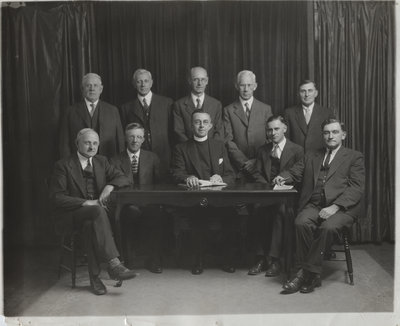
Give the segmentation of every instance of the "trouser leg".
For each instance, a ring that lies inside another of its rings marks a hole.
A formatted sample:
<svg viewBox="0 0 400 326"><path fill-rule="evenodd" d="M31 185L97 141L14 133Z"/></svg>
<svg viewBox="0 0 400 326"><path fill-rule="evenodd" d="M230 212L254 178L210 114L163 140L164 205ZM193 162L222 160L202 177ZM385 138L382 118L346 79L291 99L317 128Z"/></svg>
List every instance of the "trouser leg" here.
<svg viewBox="0 0 400 326"><path fill-rule="evenodd" d="M323 258L325 251L330 249L330 248L339 237L339 235L343 227L351 227L354 221L352 217L340 211L330 217L326 220L320 220L320 225L315 231L314 238L311 245L308 253L303 264L303 269L305 269L315 273L322 273L322 266Z"/></svg>
<svg viewBox="0 0 400 326"><path fill-rule="evenodd" d="M105 209L100 206L87 206L80 208L74 212L74 216L76 223L80 224L86 221L90 221L92 225L91 230L92 231L91 238L91 242L95 252L95 256L100 260L98 261L107 262L113 258L118 257L119 253L116 247L112 234L110 223Z"/></svg>

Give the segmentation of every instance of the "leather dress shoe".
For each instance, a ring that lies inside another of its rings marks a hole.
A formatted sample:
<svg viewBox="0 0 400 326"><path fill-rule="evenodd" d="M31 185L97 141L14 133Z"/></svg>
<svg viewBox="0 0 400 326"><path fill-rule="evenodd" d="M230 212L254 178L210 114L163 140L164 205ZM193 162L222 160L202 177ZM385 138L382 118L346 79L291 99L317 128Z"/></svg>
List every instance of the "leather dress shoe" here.
<svg viewBox="0 0 400 326"><path fill-rule="evenodd" d="M131 279L137 276L136 272L127 268L121 263L120 264L116 266L113 268L108 267L108 273L111 279L116 280L126 280Z"/></svg>
<svg viewBox="0 0 400 326"><path fill-rule="evenodd" d="M280 264L277 260L276 262L272 262L268 269L267 270L265 274L266 277L274 277L279 275L280 273Z"/></svg>
<svg viewBox="0 0 400 326"><path fill-rule="evenodd" d="M283 286L283 294L290 294L298 292L303 284L304 284L307 278L307 272L301 269L295 276L286 282Z"/></svg>
<svg viewBox="0 0 400 326"><path fill-rule="evenodd" d="M321 285L321 281L320 274L313 273L309 273L311 274L307 279L305 283L301 286L300 291L302 293L308 293L313 292L316 287L320 287Z"/></svg>
<svg viewBox="0 0 400 326"><path fill-rule="evenodd" d="M234 266L227 264L225 265L223 265L222 268L223 271L229 273L235 273L236 270Z"/></svg>
<svg viewBox="0 0 400 326"><path fill-rule="evenodd" d="M99 295L103 295L107 293L107 290L105 286L98 276L91 276L90 279L90 284L91 290L94 294Z"/></svg>
<svg viewBox="0 0 400 326"><path fill-rule="evenodd" d="M249 275L257 275L261 273L265 268L266 263L265 259L261 259L253 266L249 269L248 274Z"/></svg>
<svg viewBox="0 0 400 326"><path fill-rule="evenodd" d="M191 269L191 273L194 275L199 275L203 273L203 267L202 263L197 263L193 265Z"/></svg>
<svg viewBox="0 0 400 326"><path fill-rule="evenodd" d="M163 268L160 259L153 259L148 266L148 268L150 272L159 274L163 272Z"/></svg>

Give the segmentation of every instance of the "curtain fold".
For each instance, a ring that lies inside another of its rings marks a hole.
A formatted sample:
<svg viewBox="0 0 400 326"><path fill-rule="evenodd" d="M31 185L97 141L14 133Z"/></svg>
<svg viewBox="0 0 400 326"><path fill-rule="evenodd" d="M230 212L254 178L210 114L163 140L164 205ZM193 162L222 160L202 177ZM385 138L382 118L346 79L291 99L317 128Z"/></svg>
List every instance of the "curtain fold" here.
<svg viewBox="0 0 400 326"><path fill-rule="evenodd" d="M348 147L361 151L365 156L366 170L365 219L359 220L356 239L364 241L394 240L394 225L395 215L394 211L395 177L395 144L394 67L394 2L340 2L315 1L315 37L316 79L319 85L321 104L333 108L340 119L344 121L348 129L346 143Z"/></svg>
<svg viewBox="0 0 400 326"><path fill-rule="evenodd" d="M368 172L367 202L368 208L367 223L362 225L362 236L355 239L366 241L393 238L394 222L394 135L393 9L390 3L344 3L315 2L315 12L309 14L313 7L302 1L236 1L100 2L65 2L52 6L47 3L29 3L18 9L2 8L3 124L5 231L5 240L14 243L51 243L52 221L46 205L47 199L44 183L58 157L57 150L59 124L69 105L80 100L80 82L83 75L90 71L101 75L104 83L103 100L119 106L135 96L131 83L132 72L139 67L152 71L154 92L177 99L188 93L186 76L189 66L201 65L208 69L210 79L208 93L227 105L238 97L233 84L237 72L244 69L253 70L257 76L258 87L254 96L272 106L274 113L282 113L285 108L295 103L298 81L310 77L310 69L315 71L320 89L320 101L325 105L333 107L349 127L349 146L365 152ZM307 17L315 15L315 36L308 33ZM315 41L315 67L309 67L309 51ZM374 155L377 150L380 154L379 159Z"/></svg>

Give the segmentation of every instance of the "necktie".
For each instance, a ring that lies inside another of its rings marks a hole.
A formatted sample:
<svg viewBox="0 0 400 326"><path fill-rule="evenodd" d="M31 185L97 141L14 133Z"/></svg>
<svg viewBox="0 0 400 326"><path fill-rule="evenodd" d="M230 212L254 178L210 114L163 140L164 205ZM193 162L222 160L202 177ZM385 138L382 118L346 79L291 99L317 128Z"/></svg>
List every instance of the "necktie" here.
<svg viewBox="0 0 400 326"><path fill-rule="evenodd" d="M91 112L89 112L91 117L93 117L94 112L95 108L95 104L94 103L90 103L90 108L91 106L90 111Z"/></svg>
<svg viewBox="0 0 400 326"><path fill-rule="evenodd" d="M84 175L88 177L94 176L93 175L93 168L91 164L89 158L87 161L87 165L84 170Z"/></svg>
<svg viewBox="0 0 400 326"><path fill-rule="evenodd" d="M324 162L323 167L326 169L330 168L329 167L329 163L331 158L332 150L329 150L328 154Z"/></svg>
<svg viewBox="0 0 400 326"><path fill-rule="evenodd" d="M306 123L308 126L311 116L311 112L310 108L305 108L305 112L304 116L305 116Z"/></svg>
<svg viewBox="0 0 400 326"><path fill-rule="evenodd" d="M136 155L134 154L132 158L131 165L132 174L135 176L138 172L138 160Z"/></svg>
<svg viewBox="0 0 400 326"><path fill-rule="evenodd" d="M250 115L250 109L249 104L247 101L245 104L246 111L245 109L247 118L249 121Z"/></svg>
<svg viewBox="0 0 400 326"><path fill-rule="evenodd" d="M147 103L146 98L143 98L143 107L145 111L146 112L147 112L149 107Z"/></svg>
<svg viewBox="0 0 400 326"><path fill-rule="evenodd" d="M279 158L278 152L279 150L278 144L275 144L271 153L271 156L274 158Z"/></svg>
<svg viewBox="0 0 400 326"><path fill-rule="evenodd" d="M201 103L200 98L197 98L196 101L197 102L196 109L201 109Z"/></svg>

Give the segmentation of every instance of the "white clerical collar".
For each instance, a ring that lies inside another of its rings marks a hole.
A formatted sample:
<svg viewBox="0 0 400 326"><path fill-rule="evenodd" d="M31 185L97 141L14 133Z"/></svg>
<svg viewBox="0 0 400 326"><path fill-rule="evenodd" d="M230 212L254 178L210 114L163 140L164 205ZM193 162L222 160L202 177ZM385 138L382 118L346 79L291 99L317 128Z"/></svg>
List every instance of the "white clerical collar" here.
<svg viewBox="0 0 400 326"><path fill-rule="evenodd" d="M89 111L91 108L91 104L93 103L95 108L96 108L99 101L99 99L94 102L91 102L89 101L85 98L84 98L86 105Z"/></svg>
<svg viewBox="0 0 400 326"><path fill-rule="evenodd" d="M207 135L203 137L198 137L194 135L194 137L193 135L195 141L199 142L203 142L207 140L208 139L208 135Z"/></svg>
<svg viewBox="0 0 400 326"><path fill-rule="evenodd" d="M245 109L246 107L245 108L245 103L248 103L250 109L251 109L253 101L254 101L254 97L252 96L250 99L246 100L245 100L240 97L239 98L240 101L243 108Z"/></svg>
<svg viewBox="0 0 400 326"><path fill-rule="evenodd" d="M151 90L144 96L143 96L139 94L138 93L138 98L141 104L143 105L143 99L146 99L146 103L149 107L150 106L152 98L152 94Z"/></svg>
<svg viewBox="0 0 400 326"><path fill-rule="evenodd" d="M88 158L79 153L79 150L77 153L79 161L83 170L84 169L86 168L88 159L89 159L90 164L93 166L92 159L92 157L90 157Z"/></svg>
<svg viewBox="0 0 400 326"><path fill-rule="evenodd" d="M199 96L192 93L191 92L191 97L193 102L196 108L197 104L197 99L200 99L200 107L202 107L204 102L205 97L205 93L203 93Z"/></svg>
<svg viewBox="0 0 400 326"><path fill-rule="evenodd" d="M127 149L127 153L131 161L134 154L139 160L140 153L140 149L135 153L132 152Z"/></svg>
<svg viewBox="0 0 400 326"><path fill-rule="evenodd" d="M313 103L308 106L309 107L302 105L303 111L307 110L311 110L309 111L312 112L315 104L315 102L313 102Z"/></svg>

